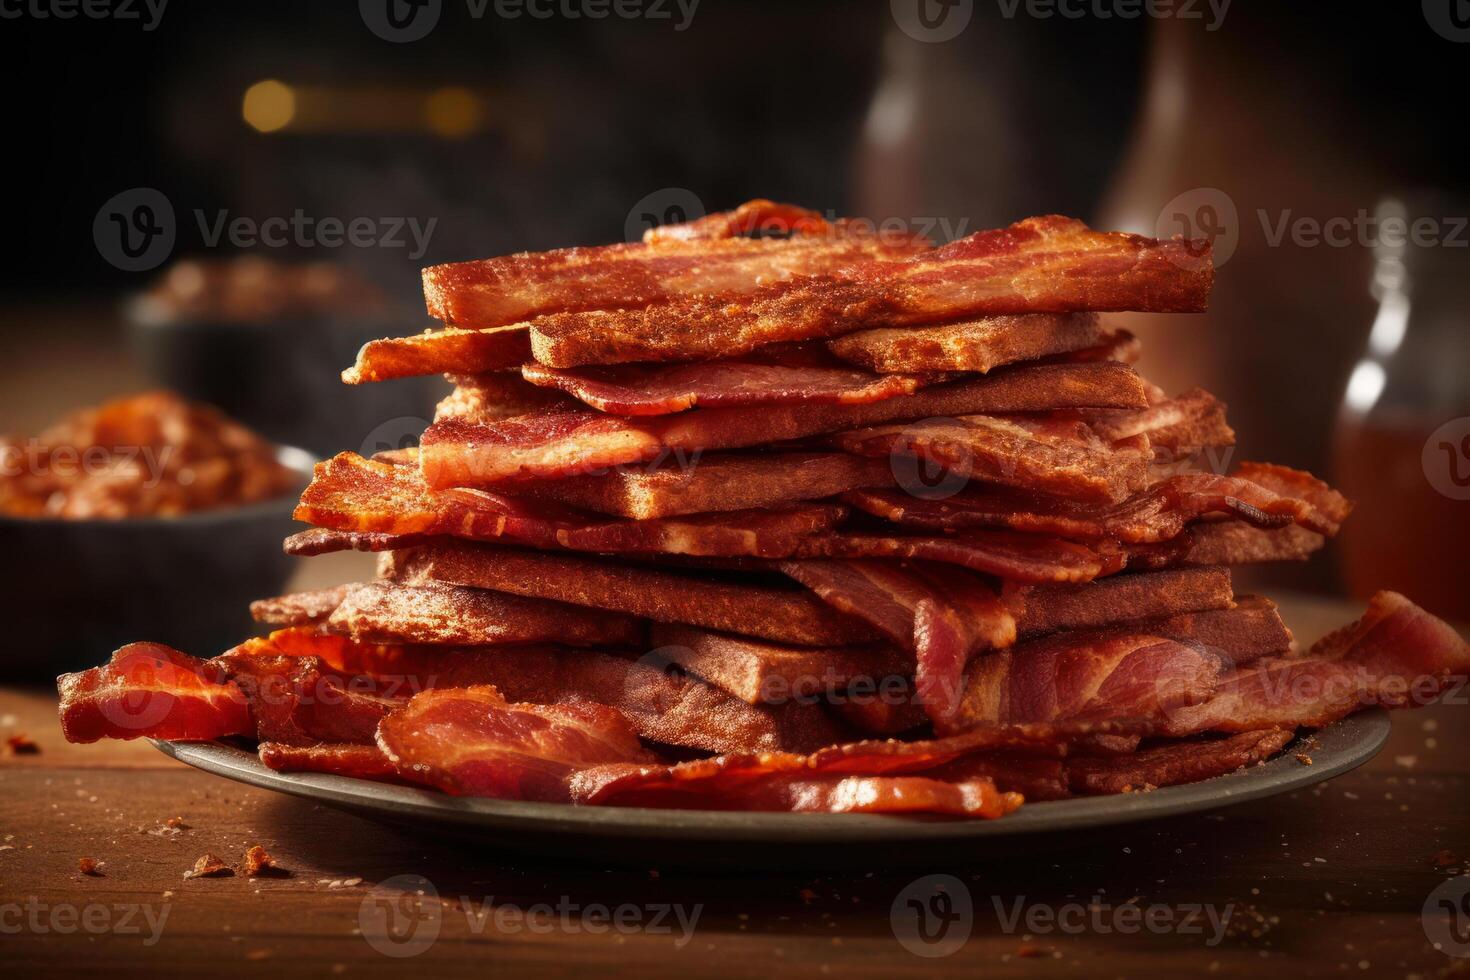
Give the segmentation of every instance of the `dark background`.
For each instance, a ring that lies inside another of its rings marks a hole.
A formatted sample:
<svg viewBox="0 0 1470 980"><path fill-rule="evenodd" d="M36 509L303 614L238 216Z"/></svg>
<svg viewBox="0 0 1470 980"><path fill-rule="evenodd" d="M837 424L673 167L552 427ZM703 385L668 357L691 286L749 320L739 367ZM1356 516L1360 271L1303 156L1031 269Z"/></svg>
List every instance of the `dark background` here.
<svg viewBox="0 0 1470 980"><path fill-rule="evenodd" d="M262 218L301 209L311 216L437 218L428 253L414 260L405 248L252 249L274 260L328 260L354 268L398 299L405 328L421 327L418 268L436 262L624 238L631 213L691 196L709 211L760 195L842 214L934 221L958 234L1050 211L1153 234L1162 203L1199 187L1223 189L1240 212L1239 246L1221 272L1210 317L1135 324L1150 346L1142 368L1171 391L1202 383L1229 400L1244 454L1333 474L1342 468L1332 449L1339 402L1374 317L1369 250L1264 246L1254 212L1348 216L1402 190L1431 187L1453 202L1465 199L1469 136L1460 104L1470 47L1440 36L1421 4L1341 5L1234 0L1217 26L1201 3L1201 19L1031 16L1025 3L1009 18L999 0L974 0L972 21L953 41L925 44L903 34L889 2L700 2L686 31L673 19L471 19L463 0L446 0L439 24L424 40L394 45L372 34L353 2L171 2L154 32L135 21L18 17L2 23L12 229L0 269L0 430L28 431L62 411L151 381L130 354L117 304L161 274L120 272L98 254L91 226L104 200L133 186L162 190L179 215L175 258L235 253L203 247L192 210ZM299 92L298 125L262 134L241 119L246 88L276 78ZM445 86L471 92L481 117L465 134L435 133L420 108ZM352 433L404 408L334 391L334 404L360 399Z"/></svg>

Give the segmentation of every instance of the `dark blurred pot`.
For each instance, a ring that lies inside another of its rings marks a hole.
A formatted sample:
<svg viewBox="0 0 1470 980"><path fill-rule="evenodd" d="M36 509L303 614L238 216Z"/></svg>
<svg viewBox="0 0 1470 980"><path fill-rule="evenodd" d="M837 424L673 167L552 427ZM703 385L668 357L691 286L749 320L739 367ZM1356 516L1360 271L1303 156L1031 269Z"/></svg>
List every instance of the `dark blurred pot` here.
<svg viewBox="0 0 1470 980"><path fill-rule="evenodd" d="M201 657L213 656L259 631L247 612L250 601L281 593L296 562L281 551L283 538L301 528L290 518L299 493L294 492L261 504L198 512L177 517L110 520L27 519L0 517L0 551L5 557L0 583L6 611L8 677L35 681L103 663L116 647L138 640L158 641ZM282 448L280 460L302 475L298 490L309 480L313 458L301 449Z"/></svg>

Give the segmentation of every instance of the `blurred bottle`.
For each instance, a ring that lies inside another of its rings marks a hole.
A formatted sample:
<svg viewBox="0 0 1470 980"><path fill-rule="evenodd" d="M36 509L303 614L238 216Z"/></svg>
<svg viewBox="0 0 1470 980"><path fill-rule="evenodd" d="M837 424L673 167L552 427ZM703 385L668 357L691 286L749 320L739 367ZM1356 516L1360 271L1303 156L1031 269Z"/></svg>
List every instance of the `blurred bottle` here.
<svg viewBox="0 0 1470 980"><path fill-rule="evenodd" d="M1466 215L1440 199L1421 195L1407 200L1385 199L1375 209L1378 229L1371 291L1379 306L1365 351L1351 374L1340 409L1333 448L1336 485L1358 504L1342 535L1343 570L1350 591L1359 598L1385 587L1400 590L1439 615L1470 621L1470 248L1453 215Z"/></svg>

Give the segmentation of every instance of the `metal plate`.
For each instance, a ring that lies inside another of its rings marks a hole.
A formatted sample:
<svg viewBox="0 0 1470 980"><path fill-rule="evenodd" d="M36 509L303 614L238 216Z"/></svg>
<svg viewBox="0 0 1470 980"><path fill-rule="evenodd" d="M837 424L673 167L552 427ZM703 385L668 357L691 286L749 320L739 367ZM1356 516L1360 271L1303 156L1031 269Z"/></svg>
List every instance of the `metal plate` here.
<svg viewBox="0 0 1470 980"><path fill-rule="evenodd" d="M610 807L588 807L448 796L437 792L326 774L274 772L262 766L253 753L228 743L154 743L162 752L197 768L247 784L296 796L387 822L466 837L519 851L629 863L659 860L695 865L749 864L751 853L784 860L799 850L803 864L816 852L845 852L840 845L903 844L902 848L866 848L864 861L876 855L878 863L897 864L965 842L1003 841L1012 846L1031 836L1111 826L1211 810L1307 787L1367 762L1383 746L1390 729L1387 711L1373 708L1315 733L1309 766L1295 759L1301 740L1267 763L1228 775L1149 792L1030 804L1000 820L931 819L893 816L729 812ZM721 848L676 846L689 843L718 843Z"/></svg>

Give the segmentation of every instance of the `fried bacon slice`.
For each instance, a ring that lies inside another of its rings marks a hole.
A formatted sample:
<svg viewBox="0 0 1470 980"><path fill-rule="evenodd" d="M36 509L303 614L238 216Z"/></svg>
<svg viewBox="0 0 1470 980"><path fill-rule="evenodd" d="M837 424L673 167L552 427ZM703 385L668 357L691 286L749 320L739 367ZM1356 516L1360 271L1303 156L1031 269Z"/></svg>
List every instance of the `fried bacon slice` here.
<svg viewBox="0 0 1470 980"><path fill-rule="evenodd" d="M667 460L655 465L527 484L516 490L533 497L554 500L580 508L642 521L678 515L756 509L798 501L823 499L855 488L891 485L893 478L888 460L858 458L846 453L816 452L775 452L754 454L714 453Z"/></svg>
<svg viewBox="0 0 1470 980"><path fill-rule="evenodd" d="M651 307L562 313L540 317L531 324L535 360L555 367L660 360L706 360L735 356L772 343L843 335L864 327L898 327L1001 314L1123 310L1197 312L1204 309L1213 276L1208 242L1156 241L1126 234L1094 232L1075 219L1048 216L977 234L910 257L855 264L837 274L799 276L740 295L703 288L699 295Z"/></svg>
<svg viewBox="0 0 1470 980"><path fill-rule="evenodd" d="M745 360L731 360L678 365L629 365L559 369L531 362L522 366L524 379L538 386L557 389L600 411L627 416L658 416L682 412L700 405L708 408L759 405L840 405L873 403L908 395L938 379L938 375L896 374L879 375L845 366L787 365Z"/></svg>
<svg viewBox="0 0 1470 980"><path fill-rule="evenodd" d="M658 624L650 632L650 643L656 653L703 680L751 704L780 704L795 700L807 700L848 686L855 679L870 679L910 673L913 668L913 658L886 644L821 648L791 646L676 624Z"/></svg>
<svg viewBox="0 0 1470 980"><path fill-rule="evenodd" d="M441 538L425 545L391 553L387 575L405 585L437 581L618 611L660 622L681 623L799 645L840 646L871 642L882 637L860 621L840 614L806 592L712 578L708 576L584 557L485 546Z"/></svg>
<svg viewBox="0 0 1470 980"><path fill-rule="evenodd" d="M1167 729L1172 734L1188 734L1207 730L1237 732L1273 727L1321 727L1364 708L1377 705L1392 708L1423 706L1448 689L1464 682L1470 670L1470 646L1454 629L1395 592L1377 592L1362 618L1321 639L1305 656L1263 659L1226 675L1209 701L1173 712Z"/></svg>
<svg viewBox="0 0 1470 980"><path fill-rule="evenodd" d="M369 535L405 535L414 540L430 535L448 535L475 540L500 540L539 548L618 553L643 552L725 556L786 557L808 536L835 528L846 509L830 505L791 505L755 510L633 521L618 520L578 511L556 501L508 496L477 489L429 490L415 467L391 465L345 452L318 465L295 513L297 519L330 529ZM320 554L329 544L375 550L400 544L390 537L341 540L315 535L306 540L310 550ZM291 542L287 549L299 553L307 549L302 542Z"/></svg>
<svg viewBox="0 0 1470 980"><path fill-rule="evenodd" d="M672 227L645 242L570 248L426 267L421 276L429 315L457 327L483 329L521 323L543 315L571 311L628 310L657 304L664 307L706 294L732 297L750 294L764 285L794 277L825 274L864 261L899 258L928 252L928 242L918 235L873 235L854 222L832 223L803 220L801 233L782 238L751 238L732 234L683 236ZM726 230L770 219L773 214L748 211L726 225ZM708 230L721 219L710 217L702 228Z"/></svg>
<svg viewBox="0 0 1470 980"><path fill-rule="evenodd" d="M829 222L816 211L763 199L754 199L728 211L718 212L686 222L658 225L644 232L643 241L650 244L672 241L718 240L738 237L767 236L819 235L840 232L844 222Z"/></svg>
<svg viewBox="0 0 1470 980"><path fill-rule="evenodd" d="M1297 525L1263 529L1241 520L1195 523L1175 538L1159 543L1126 546L1130 568L1162 568L1183 565L1231 565L1278 561L1304 561L1325 544L1325 537Z"/></svg>
<svg viewBox="0 0 1470 980"><path fill-rule="evenodd" d="M932 561L961 566L978 572L1023 582L1083 582L1122 570L1127 556L1106 541L1084 544L1050 536L1002 531L973 531L961 535L924 537L842 531L814 534L800 541L793 554L806 558L883 558Z"/></svg>
<svg viewBox="0 0 1470 980"><path fill-rule="evenodd" d="M1074 419L1018 416L966 415L955 418L932 418L921 422L864 428L838 434L831 440L844 451L867 456L909 455L940 467L954 476L1061 497L1116 503L1141 490L1147 484L1149 460L1144 447L1135 444L1121 445L1103 438L1086 423Z"/></svg>
<svg viewBox="0 0 1470 980"><path fill-rule="evenodd" d="M1094 313L1053 314L1044 313L991 317L935 326L859 330L826 342L829 349L841 359L882 374L964 371L986 373L997 367L1096 347L1104 341L1104 333Z"/></svg>
<svg viewBox="0 0 1470 980"><path fill-rule="evenodd" d="M1212 695L1225 664L1225 658L1198 645L1151 634L1142 627L1095 631L1071 631L1030 641L977 658L971 664L957 711L935 728L940 732L962 730L975 726L1122 717L1146 719L1161 723L1186 706L1201 703Z"/></svg>
<svg viewBox="0 0 1470 980"><path fill-rule="evenodd" d="M255 621L269 624L290 626L325 622L342 603L353 586L349 583L322 589L296 593L254 601L250 605L250 612Z"/></svg>
<svg viewBox="0 0 1470 980"><path fill-rule="evenodd" d="M341 377L345 383L353 385L417 376L450 373L471 374L515 370L531 356L529 333L523 324L484 330L446 329L429 331L419 335L370 341L361 348L352 367L343 371Z"/></svg>
<svg viewBox="0 0 1470 980"><path fill-rule="evenodd" d="M556 642L574 646L630 646L642 643L642 623L622 614L500 592L435 584L406 586L389 583L365 583L352 588L324 625L327 630L372 643L413 643L435 645L484 645Z"/></svg>
<svg viewBox="0 0 1470 980"><path fill-rule="evenodd" d="M515 417L552 408L575 407L576 400L562 391L532 384L522 377L519 370L489 372L477 374L447 374L446 378L455 388L436 407L436 416L466 416L488 421ZM411 450L416 463L416 450Z"/></svg>
<svg viewBox="0 0 1470 980"><path fill-rule="evenodd" d="M1176 462L1203 449L1228 446L1235 444L1235 434L1226 421L1226 406L1207 391L1195 389L1176 397L1160 399L1148 408L1140 410L1105 410L1086 413L1092 427L1102 439L1113 442L1147 434L1158 463Z"/></svg>
<svg viewBox="0 0 1470 980"><path fill-rule="evenodd" d="M962 671L976 651L1011 645L1017 636L1014 618L994 590L979 577L915 562L907 566L877 561L804 561L782 563L782 570L842 612L865 620L915 656L915 696L936 723L952 719L959 707Z"/></svg>
<svg viewBox="0 0 1470 980"><path fill-rule="evenodd" d="M316 772L378 781L389 780L397 776L396 768L375 744L341 744L327 743L305 746L295 746L272 742L262 742L258 748L258 755L263 765L275 771L288 772Z"/></svg>
<svg viewBox="0 0 1470 980"><path fill-rule="evenodd" d="M203 741L231 735L251 734L254 730L248 702L241 691L217 666L156 643L133 643L116 650L108 664L58 677L59 717L64 736L71 742L93 742L103 738L132 739L144 736L166 740Z"/></svg>
<svg viewBox="0 0 1470 980"><path fill-rule="evenodd" d="M936 416L1036 411L1070 407L1140 407L1145 398L1140 378L1126 365L1110 363L1021 366L980 378L926 388L908 397L860 405L766 406L700 410L673 416L629 420L592 411L554 410L491 423L456 417L438 419L423 435L419 457L425 480L433 488L489 486L509 480L545 480L597 472L604 469L664 458L670 453L739 448L801 438L842 429Z"/></svg>
<svg viewBox="0 0 1470 980"><path fill-rule="evenodd" d="M1110 538L1129 543L1149 543L1171 540L1196 520L1216 516L1236 518L1257 527L1272 528L1294 523L1320 534L1335 535L1351 506L1338 494L1309 475L1266 464L1243 463L1232 477L1196 472L1171 475L1118 505L1103 506L991 487L967 487L948 497L927 498L890 489L867 489L843 493L842 501L866 512L904 526L928 530L960 530L979 527L1000 527L1081 539Z"/></svg>
<svg viewBox="0 0 1470 980"><path fill-rule="evenodd" d="M578 770L600 764L652 761L626 719L615 709L589 702L566 702L553 705L510 704L491 685L458 689L425 691L382 720L376 741L401 778L438 788L453 795L553 802L569 802L568 780Z"/></svg>
<svg viewBox="0 0 1470 980"><path fill-rule="evenodd" d="M1028 637L1065 630L1087 629L1125 622L1158 618L1211 609L1227 609L1233 605L1234 593L1230 571L1222 567L1200 567L1111 576L1092 583L1032 585L1007 582L1003 598L1016 620L1019 634Z"/></svg>

